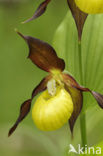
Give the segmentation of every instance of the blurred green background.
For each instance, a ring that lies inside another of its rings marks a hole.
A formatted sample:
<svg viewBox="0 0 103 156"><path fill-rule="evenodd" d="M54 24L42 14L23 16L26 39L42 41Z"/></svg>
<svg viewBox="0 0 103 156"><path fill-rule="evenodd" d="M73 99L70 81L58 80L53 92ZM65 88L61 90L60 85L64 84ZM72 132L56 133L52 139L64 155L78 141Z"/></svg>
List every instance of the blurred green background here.
<svg viewBox="0 0 103 156"><path fill-rule="evenodd" d="M7 135L9 128L13 125L18 115L21 103L30 97L32 91L35 87L46 74L46 73L37 68L28 58L27 60L28 52L28 48L25 42L15 33L14 28L16 28L21 32L26 35L30 35L43 40L49 43L52 43L54 33L57 28L62 21L68 10L67 2L63 0L53 0L49 6L45 14L41 17L29 23L22 25L21 22L32 16L37 7L42 1L30 0L21 0L23 1L15 0L0 0L0 155L5 156L51 156L67 156L68 151L70 143L75 144L81 143L79 124L79 118L76 124L74 134L74 140L71 139L70 132L68 124L59 130L52 132L42 132L37 129L33 123L31 116L31 112L27 117L19 126L13 135L9 139ZM91 146L94 142L98 142L103 140L103 136L102 132L103 128L102 122L103 118L103 111L96 107L91 110L87 112L87 117L88 141ZM92 122L92 132L90 126Z"/></svg>

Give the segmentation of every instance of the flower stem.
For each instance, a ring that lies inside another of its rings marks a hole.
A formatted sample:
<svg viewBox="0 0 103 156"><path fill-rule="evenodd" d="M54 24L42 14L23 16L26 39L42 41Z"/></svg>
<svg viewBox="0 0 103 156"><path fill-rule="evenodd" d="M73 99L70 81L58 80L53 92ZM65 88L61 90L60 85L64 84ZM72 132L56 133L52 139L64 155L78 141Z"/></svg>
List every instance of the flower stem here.
<svg viewBox="0 0 103 156"><path fill-rule="evenodd" d="M80 115L80 125L81 133L82 147L86 147L84 146L87 145L87 139L86 126L86 117L85 110L82 109L82 111ZM81 48L81 43L79 40L78 44L78 48L79 58L79 64L80 78L80 82L82 86L83 84L83 73L82 70L83 72L82 65L82 55L81 57L82 53Z"/></svg>
<svg viewBox="0 0 103 156"><path fill-rule="evenodd" d="M80 118L80 123L81 135L82 143L82 147L86 147L84 146L87 145L87 140L86 127L86 114L85 113L81 113Z"/></svg>

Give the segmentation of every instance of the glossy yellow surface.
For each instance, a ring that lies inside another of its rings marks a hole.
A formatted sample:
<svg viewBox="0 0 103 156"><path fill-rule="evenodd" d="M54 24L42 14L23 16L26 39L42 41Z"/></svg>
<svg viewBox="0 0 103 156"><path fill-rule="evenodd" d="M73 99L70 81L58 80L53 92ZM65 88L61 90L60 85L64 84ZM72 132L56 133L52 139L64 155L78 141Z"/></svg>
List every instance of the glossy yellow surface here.
<svg viewBox="0 0 103 156"><path fill-rule="evenodd" d="M76 4L80 9L81 10L86 13L93 14L99 13L103 13L103 0L75 0Z"/></svg>
<svg viewBox="0 0 103 156"><path fill-rule="evenodd" d="M58 88L60 89L57 89L57 92L55 96L51 96L48 94L48 90L44 91L38 98L35 103L32 110L32 117L35 124L40 130L46 131L50 131L58 129L64 125L67 122L71 115L73 111L73 104L72 99L70 95L66 90L62 88L63 89Z"/></svg>

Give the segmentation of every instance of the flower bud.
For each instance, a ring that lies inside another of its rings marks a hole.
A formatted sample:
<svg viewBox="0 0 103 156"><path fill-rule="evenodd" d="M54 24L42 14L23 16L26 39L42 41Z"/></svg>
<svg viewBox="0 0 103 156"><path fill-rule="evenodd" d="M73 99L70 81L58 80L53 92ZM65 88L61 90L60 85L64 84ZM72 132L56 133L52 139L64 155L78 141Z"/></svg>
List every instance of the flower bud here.
<svg viewBox="0 0 103 156"><path fill-rule="evenodd" d="M75 0L75 2L79 9L86 13L92 14L103 13L103 0Z"/></svg>
<svg viewBox="0 0 103 156"><path fill-rule="evenodd" d="M51 96L48 92L48 90L44 91L37 99L33 107L32 112L32 117L35 124L40 130L46 131L50 131L58 129L64 125L69 119L70 118L73 111L73 104L72 99L69 93L63 88L58 87L55 95Z"/></svg>

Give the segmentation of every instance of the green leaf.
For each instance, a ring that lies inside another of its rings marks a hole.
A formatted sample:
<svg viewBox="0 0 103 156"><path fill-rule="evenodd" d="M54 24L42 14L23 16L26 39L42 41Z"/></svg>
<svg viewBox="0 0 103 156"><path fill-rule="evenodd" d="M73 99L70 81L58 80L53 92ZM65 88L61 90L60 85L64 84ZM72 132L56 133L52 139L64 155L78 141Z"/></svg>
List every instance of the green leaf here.
<svg viewBox="0 0 103 156"><path fill-rule="evenodd" d="M84 86L89 88L102 94L103 94L103 68L103 16L102 14L96 15L89 15L84 26L84 27L81 44L82 54L81 58L82 60L82 66L83 70L82 73L80 73L79 68L79 60L78 41L76 26L74 22L73 18L70 12L66 15L66 16L64 20L60 25L56 31L55 36L54 34L53 45L54 47L57 52L58 56L63 58L65 60L66 64L66 70L70 72L71 72L75 79L80 83L80 74L82 74L83 80L83 84ZM95 106L97 106L95 99L88 93L84 93L84 106L86 111L88 107L89 108Z"/></svg>

